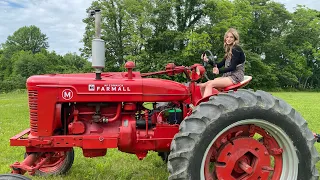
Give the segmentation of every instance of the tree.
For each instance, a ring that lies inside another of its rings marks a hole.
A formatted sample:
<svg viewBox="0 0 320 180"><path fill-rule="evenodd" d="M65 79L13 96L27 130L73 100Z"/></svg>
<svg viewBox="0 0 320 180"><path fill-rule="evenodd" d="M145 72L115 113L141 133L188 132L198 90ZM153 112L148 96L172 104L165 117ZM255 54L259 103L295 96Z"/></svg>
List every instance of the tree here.
<svg viewBox="0 0 320 180"><path fill-rule="evenodd" d="M13 75L17 76L18 75L26 79L32 75L44 74L48 72L48 68L50 63L46 56L42 53L33 54L31 51L22 51L15 53L12 57L12 62L14 63L13 70Z"/></svg>
<svg viewBox="0 0 320 180"><path fill-rule="evenodd" d="M38 27L32 25L30 26L25 26L20 28L7 38L6 42L1 45L2 47L2 56L0 56L0 80L3 80L11 76L11 75L13 71L13 66L14 62L12 61L12 57L16 52L25 51L29 51L35 54L41 51L41 49L46 49L48 48L48 44L46 35L42 33Z"/></svg>
<svg viewBox="0 0 320 180"><path fill-rule="evenodd" d="M150 1L144 0L127 0L115 1L110 0L106 1L94 1L90 8L101 8L103 17L102 25L104 28L102 36L106 43L106 63L108 71L117 69L109 69L116 65L121 66L128 58L132 58L142 67L150 65L154 68L163 63L163 58L155 59L164 53L170 54L178 59L182 59L177 57L181 55L181 51L175 51L178 49L183 50L186 46L185 41L188 41L187 36L188 32L198 23L203 14L202 10L203 2L198 0L186 1L167 1L154 0ZM87 25L86 32L83 39L85 46L81 50L84 56L89 57L91 52L91 42L93 34L93 24L91 19L87 18L83 20ZM140 59L148 54L149 61Z"/></svg>
<svg viewBox="0 0 320 180"><path fill-rule="evenodd" d="M102 18L102 29L101 38L105 41L106 53L106 70L116 70L118 69L113 67L118 67L124 63L125 48L130 45L125 44L125 39L130 39L129 36L130 25L129 16L126 12L126 5L131 5L129 3L125 4L125 0L113 1L115 0L108 0L104 1L94 1L89 8L90 9L98 8L102 10L101 12ZM93 38L94 32L94 20L91 18L86 18L82 21L87 24L85 34L83 40L85 47L80 50L85 57L91 57L91 43Z"/></svg>
<svg viewBox="0 0 320 180"><path fill-rule="evenodd" d="M47 41L48 39L46 35L42 33L41 32L39 28L33 25L29 26L25 26L21 28L14 32L12 36L8 36L7 41L2 46L6 49L10 49L10 51L14 52L23 50L24 51L30 51L34 54L40 51L42 48L47 49L49 46Z"/></svg>
<svg viewBox="0 0 320 180"><path fill-rule="evenodd" d="M317 74L319 67L317 63L318 59L317 54L320 48L320 43L319 39L320 35L320 28L319 30L320 19L317 15L320 13L315 10L310 9L303 6L299 6L293 14L293 18L290 27L290 32L287 37L286 41L287 45L295 56L292 56L292 61L296 64L297 70L299 73L298 79L299 87L306 88L307 84L309 83L311 79L315 79L320 78ZM295 60L295 62L293 59L298 59L299 61Z"/></svg>
<svg viewBox="0 0 320 180"><path fill-rule="evenodd" d="M62 56L53 51L51 52L47 51L48 45L46 34L41 33L40 29L35 26L25 27L27 26L20 28L10 36L9 35L5 43L1 44L0 49L0 91L8 91L20 88L25 88L26 79L33 75L55 73L65 73L88 72L92 70L90 63L85 59L75 54L69 53L63 56Z"/></svg>
<svg viewBox="0 0 320 180"><path fill-rule="evenodd" d="M205 30L209 33L210 37L210 42L212 45L212 50L217 54L223 56L224 52L223 45L223 41L225 32L230 28L234 28L238 30L240 34L241 45L246 45L247 41L248 32L248 28L252 23L253 19L252 14L253 9L248 0L237 0L233 1L225 0L210 0L212 1L207 1L207 3L204 11L208 18L210 23L206 25Z"/></svg>
<svg viewBox="0 0 320 180"><path fill-rule="evenodd" d="M252 13L253 17L253 21L251 25L247 27L248 29L248 37L247 42L251 48L252 52L260 54L264 53L265 49L265 43L266 43L273 39L281 37L285 33L288 28L288 25L291 19L290 13L286 10L283 4L278 3L268 0L252 0L250 2L253 9Z"/></svg>
<svg viewBox="0 0 320 180"><path fill-rule="evenodd" d="M320 32L318 27L320 23L318 11L299 6L293 14L289 12L284 5L270 0L189 0L118 0L98 0L93 2L90 8L101 8L103 17L102 30L102 38L106 43L107 71L122 71L123 63L127 60L134 60L136 64L136 70L141 72L150 71L155 71L163 69L166 63L173 62L179 65L188 65L199 62L201 54L205 49L209 49L222 60L224 54L223 41L225 32L230 28L235 28L239 31L241 45L247 55L246 74L254 76L250 87L267 89L292 87L297 88L320 87L320 55L320 43L318 39ZM87 25L83 40L85 45L82 51L83 55L90 56L91 50L91 42L93 35L93 21L88 18L83 20Z"/></svg>
<svg viewBox="0 0 320 180"><path fill-rule="evenodd" d="M73 73L88 72L92 71L92 68L90 62L74 53L68 53L63 56L63 61L61 65L64 67L65 67L64 73Z"/></svg>

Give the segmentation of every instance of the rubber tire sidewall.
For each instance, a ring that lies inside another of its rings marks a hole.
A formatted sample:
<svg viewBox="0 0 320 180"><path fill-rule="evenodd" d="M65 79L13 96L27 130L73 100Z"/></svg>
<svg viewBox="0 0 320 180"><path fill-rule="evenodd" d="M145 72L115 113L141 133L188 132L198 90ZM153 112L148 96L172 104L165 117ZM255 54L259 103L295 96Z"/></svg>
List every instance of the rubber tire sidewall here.
<svg viewBox="0 0 320 180"><path fill-rule="evenodd" d="M27 177L20 174L1 174L0 176L0 180L31 180L31 179Z"/></svg>
<svg viewBox="0 0 320 180"><path fill-rule="evenodd" d="M187 171L189 175L190 179L200 179L200 171L204 170L200 168L202 163L203 157L209 145L214 138L218 135L220 131L232 124L238 122L242 120L253 119L262 119L274 124L282 129L289 137L292 141L296 149L296 154L299 160L298 171L298 179L309 179L313 177L309 176L312 174L311 160L311 153L308 147L307 142L301 131L297 125L287 116L275 111L272 109L266 110L253 107L248 108L244 108L235 110L231 115L222 115L218 120L211 122L200 136L198 143L197 141L193 150L193 156L190 157L189 162L190 166L188 167Z"/></svg>

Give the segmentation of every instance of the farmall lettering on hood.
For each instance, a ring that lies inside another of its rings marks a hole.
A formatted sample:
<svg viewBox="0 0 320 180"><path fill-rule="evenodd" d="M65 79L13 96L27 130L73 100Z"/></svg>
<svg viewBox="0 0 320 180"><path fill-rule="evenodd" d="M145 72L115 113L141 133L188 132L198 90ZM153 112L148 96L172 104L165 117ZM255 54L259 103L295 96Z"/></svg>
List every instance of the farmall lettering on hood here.
<svg viewBox="0 0 320 180"><path fill-rule="evenodd" d="M108 84L96 86L95 84L89 84L88 89L90 90L88 91L104 92L129 92L131 91L129 86L126 86L122 84Z"/></svg>
<svg viewBox="0 0 320 180"><path fill-rule="evenodd" d="M44 92L43 95L47 103L52 102L52 104L68 101L73 102L79 102L90 101L95 102L108 101L117 102L130 101L145 102L158 101L162 102L172 100L186 100L190 95L188 87L180 83L163 79L151 78L142 78L140 72L132 72L132 79L127 78L127 72L109 72L101 74L101 79L98 80L93 78L96 75L92 73L78 74L61 74L39 75L30 77L27 82L28 87L37 89Z"/></svg>

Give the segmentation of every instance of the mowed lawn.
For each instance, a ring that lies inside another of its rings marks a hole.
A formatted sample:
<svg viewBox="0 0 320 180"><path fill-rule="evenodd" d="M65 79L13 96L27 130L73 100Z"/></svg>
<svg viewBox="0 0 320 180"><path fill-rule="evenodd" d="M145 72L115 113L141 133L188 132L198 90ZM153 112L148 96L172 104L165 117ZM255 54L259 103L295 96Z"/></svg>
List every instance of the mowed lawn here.
<svg viewBox="0 0 320 180"><path fill-rule="evenodd" d="M155 180L160 180L167 179L168 175L166 164L161 159L155 152L150 152L144 160L139 161L135 155L120 152L114 149L108 150L107 155L103 157L95 158L84 158L81 149L75 147L75 160L71 169L67 175L62 177L50 177L48 178L32 177L32 179L97 179L112 180L116 179ZM29 120L27 94L24 92L13 92L15 93L0 94L0 174L2 174L10 172L9 165L17 161L23 161L24 149L23 147L9 147L9 138L29 127ZM320 93L294 92L282 92L280 93L271 93L275 96L282 98L297 110L307 121L311 130L316 132L320 132ZM320 145L316 144L318 152L320 152ZM316 165L320 172L320 162Z"/></svg>

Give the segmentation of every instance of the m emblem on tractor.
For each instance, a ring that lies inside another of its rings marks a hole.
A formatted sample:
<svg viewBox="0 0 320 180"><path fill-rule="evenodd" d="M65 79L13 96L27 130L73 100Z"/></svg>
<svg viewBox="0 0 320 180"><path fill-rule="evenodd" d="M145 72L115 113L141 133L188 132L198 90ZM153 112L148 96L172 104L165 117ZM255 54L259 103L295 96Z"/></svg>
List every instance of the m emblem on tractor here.
<svg viewBox="0 0 320 180"><path fill-rule="evenodd" d="M69 89L66 89L62 91L62 98L65 100L71 100L73 97L73 91Z"/></svg>

